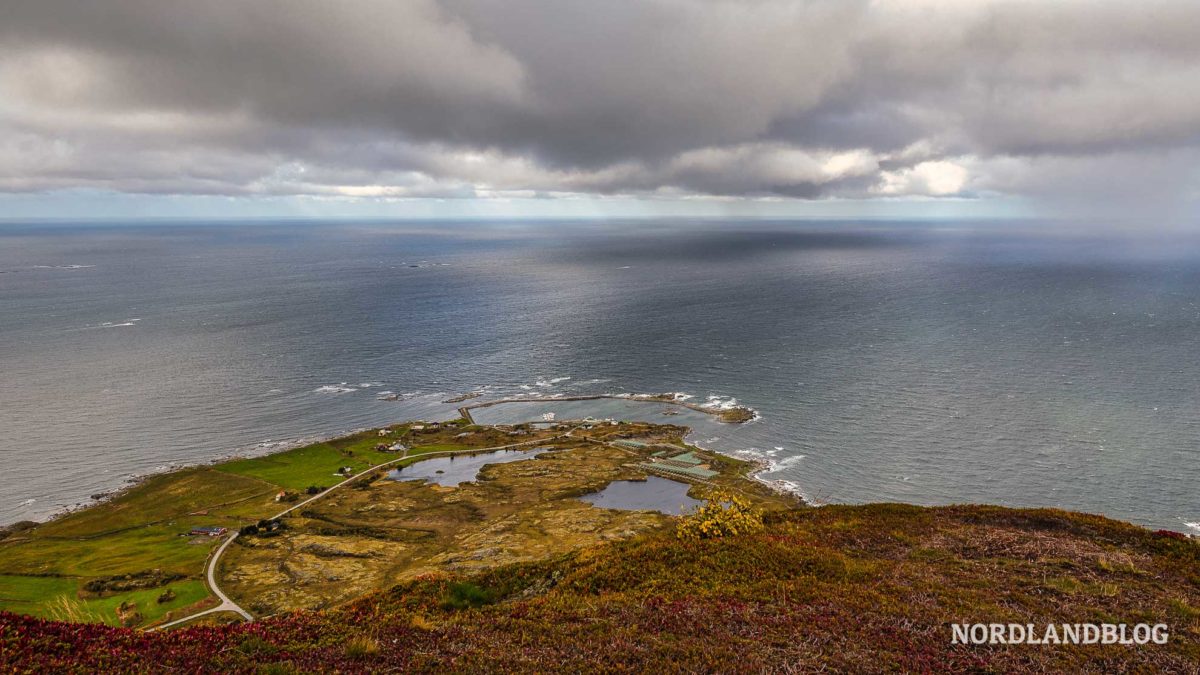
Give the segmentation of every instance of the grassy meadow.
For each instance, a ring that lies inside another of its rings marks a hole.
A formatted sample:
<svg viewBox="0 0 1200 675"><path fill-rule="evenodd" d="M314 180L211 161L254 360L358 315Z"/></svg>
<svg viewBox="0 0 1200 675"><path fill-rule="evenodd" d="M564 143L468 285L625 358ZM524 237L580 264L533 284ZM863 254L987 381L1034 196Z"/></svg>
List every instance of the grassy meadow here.
<svg viewBox="0 0 1200 675"><path fill-rule="evenodd" d="M429 452L468 449L474 446L453 441L450 431L407 437L408 425L397 425L386 438L374 430L260 457L238 459L151 476L110 500L27 529L13 529L0 539L0 610L48 618L90 620L116 625L123 623L116 609L123 603L134 604L140 618L135 625L151 625L171 611L199 603L210 597L202 578L207 558L220 540L215 538L186 536L192 527L220 526L233 530L280 512L288 505L274 501L280 491L296 492L302 500L309 486L327 488L344 480L336 471L349 465L354 474L401 457L397 453L376 451L376 445L400 440L412 446L406 464ZM79 590L89 581L116 578L154 570L183 577L177 581L152 588L106 593L94 598ZM170 588L174 599L160 603L157 598ZM480 444L495 441L492 435L479 434Z"/></svg>

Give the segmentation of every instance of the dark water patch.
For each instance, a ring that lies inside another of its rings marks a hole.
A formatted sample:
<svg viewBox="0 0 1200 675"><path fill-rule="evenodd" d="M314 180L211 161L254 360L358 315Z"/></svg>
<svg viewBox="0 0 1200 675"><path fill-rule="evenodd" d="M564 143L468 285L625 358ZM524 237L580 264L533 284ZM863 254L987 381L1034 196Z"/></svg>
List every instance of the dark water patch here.
<svg viewBox="0 0 1200 675"><path fill-rule="evenodd" d="M693 511L704 503L688 496L689 484L649 475L644 481L614 481L599 492L580 497L581 500L601 508L636 511L656 511L669 515L683 515Z"/></svg>
<svg viewBox="0 0 1200 675"><path fill-rule="evenodd" d="M531 459L542 453L552 449L551 447L539 447L526 450L504 450L475 454L451 455L426 459L405 467L394 469L388 473L388 478L404 481L411 480L421 480L447 487L456 487L462 483L477 480L479 473L484 466Z"/></svg>

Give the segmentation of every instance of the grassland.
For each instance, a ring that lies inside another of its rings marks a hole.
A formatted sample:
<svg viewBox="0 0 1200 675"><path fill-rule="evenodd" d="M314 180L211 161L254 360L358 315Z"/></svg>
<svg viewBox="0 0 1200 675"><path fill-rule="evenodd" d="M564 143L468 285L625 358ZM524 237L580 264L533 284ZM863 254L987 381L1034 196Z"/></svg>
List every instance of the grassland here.
<svg viewBox="0 0 1200 675"><path fill-rule="evenodd" d="M466 443L453 437L464 431L457 426L414 435L407 425L397 425L385 438L372 431L262 457L241 459L151 476L110 500L32 528L13 531L0 540L0 609L39 616L101 621L106 623L148 626L172 613L185 616L187 608L210 598L202 579L205 564L218 539L185 536L195 526L222 526L232 530L275 515L287 505L274 501L280 491L301 493L311 486L328 487L345 479L336 472L347 465L355 473L401 457L398 453L376 451L376 445L401 441L411 446L406 464L426 453L485 446L509 435L483 428ZM180 579L150 588L107 593L95 598L81 590L87 583L157 570ZM168 589L176 597L161 603L157 599ZM116 611L123 603L136 608L121 615Z"/></svg>
<svg viewBox="0 0 1200 675"><path fill-rule="evenodd" d="M83 621L103 623L117 623L118 609L124 602L132 604L142 616L144 623L152 623L174 612L190 607L205 600L209 594L203 582L196 580L187 580L170 583L158 587L98 598L81 597L80 579L72 577L34 577L19 575L0 575L0 599L6 610L39 617L67 621ZM164 596L171 599L159 602Z"/></svg>
<svg viewBox="0 0 1200 675"><path fill-rule="evenodd" d="M842 672L865 673L916 672L1196 672L1200 664L1200 544L1170 533L1157 533L1098 517L1056 511L967 506L931 508L881 504L780 510L768 514L766 528L753 534L691 542L678 541L667 528L530 562L425 576L325 611L292 613L251 624L194 628L152 636L107 627L72 628L22 617L0 615L0 667L20 671L141 671L149 654L160 670L242 672ZM1053 623L1166 623L1171 637L1162 645L963 645L951 643L952 622Z"/></svg>

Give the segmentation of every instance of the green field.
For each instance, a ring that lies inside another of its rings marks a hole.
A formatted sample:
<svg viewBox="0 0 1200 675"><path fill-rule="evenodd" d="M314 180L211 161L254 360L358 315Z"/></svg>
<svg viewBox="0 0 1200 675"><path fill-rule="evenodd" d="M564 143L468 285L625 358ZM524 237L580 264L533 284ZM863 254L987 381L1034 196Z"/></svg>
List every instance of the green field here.
<svg viewBox="0 0 1200 675"><path fill-rule="evenodd" d="M393 443L395 438L381 438L370 432L331 441L318 443L271 455L228 462L213 467L219 471L260 480L294 491L301 491L311 486L329 487L344 479L336 474L339 468L349 466L357 473L379 464L400 458L397 453L375 451L374 447L382 442ZM429 450L422 448L413 450L409 454L418 454ZM465 448L470 446L446 446L450 449Z"/></svg>
<svg viewBox="0 0 1200 675"><path fill-rule="evenodd" d="M397 427L392 435L382 439L374 430L266 456L235 460L208 467L194 467L151 477L110 501L59 518L35 528L0 539L0 609L27 614L65 618L70 611L91 620L117 622L116 609L122 602L134 602L147 625L168 611L198 602L209 595L202 581L207 557L219 540L185 535L196 526L222 526L233 530L274 515L285 507L273 499L281 489L300 492L311 486L330 487L342 481L336 469L349 465L355 473L401 458L396 453L375 451L379 442L394 443L405 428ZM152 569L186 576L170 585L178 598L162 605L155 601L166 587L127 592L100 599L80 599L79 587L88 580L144 572ZM421 438L429 443L412 448L404 465L425 453L471 449L469 445L448 442L457 430L449 429L443 433L425 434Z"/></svg>
<svg viewBox="0 0 1200 675"><path fill-rule="evenodd" d="M135 489L113 500L54 521L38 528L38 534L44 537L92 537L184 517L188 514L206 510L211 511L259 497L273 496L279 487L270 483L203 468L195 468L151 477Z"/></svg>
<svg viewBox="0 0 1200 675"><path fill-rule="evenodd" d="M44 525L0 540L0 609L39 616L119 623L116 608L124 602L135 603L143 625L155 622L168 611L192 605L209 596L202 580L205 562L218 539L186 536L192 527L218 525L234 529L279 511L274 499L281 486L263 480L207 468L192 468L150 478L111 501L62 517ZM104 598L82 598L79 592L81 585L92 579L144 572L156 569L186 577L162 587L124 592ZM177 597L163 604L156 600L169 587Z"/></svg>
<svg viewBox="0 0 1200 675"><path fill-rule="evenodd" d="M68 577L32 577L16 575L0 575L0 600L6 610L46 618L64 620L82 620L119 625L117 609L123 602L135 603L145 623L154 622L170 611L190 606L208 597L208 591L203 582L196 580L181 580L161 587L123 593L104 598L79 599L80 579ZM173 599L162 603L156 601L168 588L176 595Z"/></svg>
<svg viewBox="0 0 1200 675"><path fill-rule="evenodd" d="M356 473L372 466L359 457L349 457L324 443L269 456L233 461L215 466L220 471L255 478L292 490L303 490L310 486L328 487L344 479L335 473L340 467L351 466Z"/></svg>
<svg viewBox="0 0 1200 675"><path fill-rule="evenodd" d="M460 444L448 443L433 444L416 446L410 450L409 455L415 455L436 452L458 451L469 450L472 446Z"/></svg>

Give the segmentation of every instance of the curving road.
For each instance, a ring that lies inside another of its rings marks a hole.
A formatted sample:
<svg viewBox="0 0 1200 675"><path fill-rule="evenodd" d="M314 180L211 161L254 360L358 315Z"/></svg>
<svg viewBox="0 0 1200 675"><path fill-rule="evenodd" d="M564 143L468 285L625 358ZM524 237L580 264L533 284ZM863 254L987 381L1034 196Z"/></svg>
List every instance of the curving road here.
<svg viewBox="0 0 1200 675"><path fill-rule="evenodd" d="M209 560L206 572L207 586L222 601L219 605L155 627L150 630L159 630L190 621L199 617L220 612L233 612L239 614L247 621L253 621L254 617L246 610L238 605L222 592L216 582L215 573L219 559L226 549L237 537L239 533L235 530L215 551Z"/></svg>
<svg viewBox="0 0 1200 675"><path fill-rule="evenodd" d="M219 560L227 548L239 535L235 530L215 551L208 561L206 575L208 588L222 601L219 605L149 629L160 630L184 623L206 615L221 612L233 612L239 614L247 621L254 621L253 615L229 598L218 586L215 575ZM406 455L374 466L347 478L322 492L295 504L274 515L270 519L278 519L297 509L324 497L339 488L377 470L410 458ZM442 455L490 452L514 448L537 443L544 443L569 437L583 425L579 425L560 435L551 437L492 447L432 452L419 455L421 459Z"/></svg>

